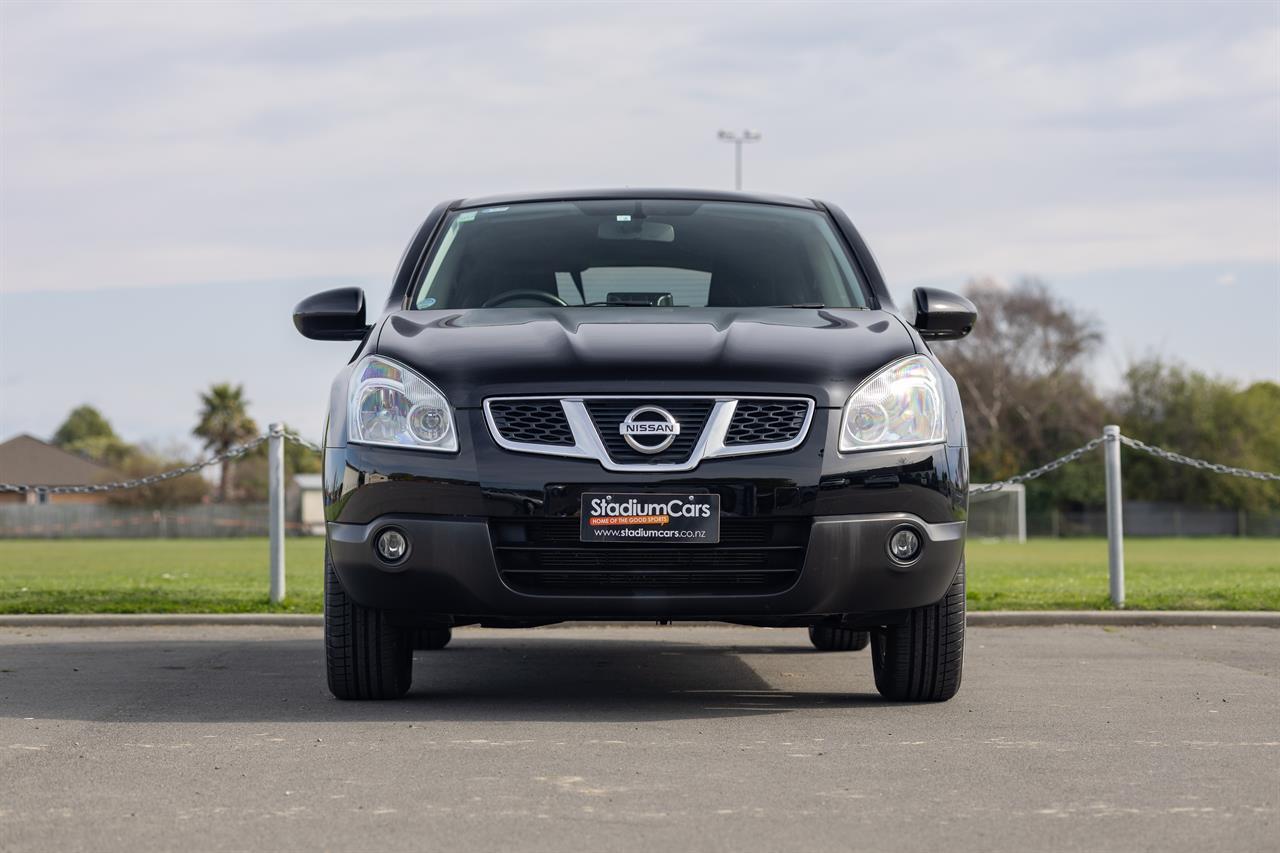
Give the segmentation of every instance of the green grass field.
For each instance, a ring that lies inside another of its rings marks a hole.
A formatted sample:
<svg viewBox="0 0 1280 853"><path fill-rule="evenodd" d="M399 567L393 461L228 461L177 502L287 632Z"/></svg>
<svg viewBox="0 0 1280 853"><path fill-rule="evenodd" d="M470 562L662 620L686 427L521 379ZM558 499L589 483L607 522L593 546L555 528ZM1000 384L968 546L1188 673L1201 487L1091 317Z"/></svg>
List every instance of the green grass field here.
<svg viewBox="0 0 1280 853"><path fill-rule="evenodd" d="M286 540L286 601L277 607L268 603L268 555L266 538L234 539L116 540L0 540L0 613L183 612L322 612L323 538L291 538Z"/></svg>
<svg viewBox="0 0 1280 853"><path fill-rule="evenodd" d="M0 613L181 612L321 612L322 602L322 540L313 537L287 540L288 597L282 606L272 607L267 602L267 548L265 539L173 540L0 540ZM1260 539L1129 539L1126 544L1127 594L1130 609L1199 609L1280 610L1280 541ZM1109 607L1105 540L1043 540L1024 544L974 541L967 546L970 609L1103 609Z"/></svg>
<svg viewBox="0 0 1280 853"><path fill-rule="evenodd" d="M1132 538L1125 541L1126 609L1177 610L1280 610L1280 540L1221 538L1146 539ZM1106 539L1033 539L1025 544L973 541L967 545L968 607L975 610L1026 609L1109 609L1107 550Z"/></svg>

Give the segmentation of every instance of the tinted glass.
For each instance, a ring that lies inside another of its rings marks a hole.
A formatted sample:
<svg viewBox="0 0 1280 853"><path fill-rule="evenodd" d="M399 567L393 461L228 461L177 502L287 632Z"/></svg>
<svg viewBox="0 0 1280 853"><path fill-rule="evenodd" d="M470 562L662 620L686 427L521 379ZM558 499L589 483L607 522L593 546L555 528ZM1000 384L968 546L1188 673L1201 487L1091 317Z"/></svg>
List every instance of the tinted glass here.
<svg viewBox="0 0 1280 853"><path fill-rule="evenodd" d="M867 301L847 254L824 214L817 211L761 204L658 200L610 200L521 204L451 213L411 304L420 309L595 305L697 307L740 307L806 305L865 308Z"/></svg>

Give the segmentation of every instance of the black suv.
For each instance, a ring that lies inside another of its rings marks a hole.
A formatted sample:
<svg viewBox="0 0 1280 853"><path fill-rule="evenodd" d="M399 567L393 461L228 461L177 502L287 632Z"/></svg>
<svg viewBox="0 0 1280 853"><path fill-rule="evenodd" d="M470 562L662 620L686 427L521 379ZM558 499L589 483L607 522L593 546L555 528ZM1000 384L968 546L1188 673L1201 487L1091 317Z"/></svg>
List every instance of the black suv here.
<svg viewBox="0 0 1280 853"><path fill-rule="evenodd" d="M629 189L477 198L444 203L430 213L405 252L380 319L367 326L364 293L356 287L327 291L298 304L293 322L307 338L361 342L332 386L324 458L326 516L325 633L329 687L337 698L399 698L411 685L413 650L445 646L455 625L530 627L566 620L720 620L745 625L806 627L819 650L870 648L877 689L893 700L948 700L960 685L965 614L964 549L968 477L964 422L955 383L928 348L928 340L963 337L976 321L972 303L943 291L920 288L906 313L895 308L871 253L847 217L833 205L811 200L707 191Z"/></svg>

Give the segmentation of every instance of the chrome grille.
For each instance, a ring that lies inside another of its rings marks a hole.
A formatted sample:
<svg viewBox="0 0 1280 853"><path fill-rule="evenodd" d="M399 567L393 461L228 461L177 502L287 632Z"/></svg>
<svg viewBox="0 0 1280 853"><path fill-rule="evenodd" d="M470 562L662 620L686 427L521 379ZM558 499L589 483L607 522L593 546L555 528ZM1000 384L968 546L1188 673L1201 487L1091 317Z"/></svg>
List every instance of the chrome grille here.
<svg viewBox="0 0 1280 853"><path fill-rule="evenodd" d="M559 396L491 398L484 401L484 414L493 440L509 451L594 460L607 471L690 471L706 460L743 455L781 452L795 449L805 441L816 408L812 400L804 398L689 396ZM633 448L619 431L620 424L636 409L651 405L667 410L680 425L680 432L668 447L658 453L643 453Z"/></svg>

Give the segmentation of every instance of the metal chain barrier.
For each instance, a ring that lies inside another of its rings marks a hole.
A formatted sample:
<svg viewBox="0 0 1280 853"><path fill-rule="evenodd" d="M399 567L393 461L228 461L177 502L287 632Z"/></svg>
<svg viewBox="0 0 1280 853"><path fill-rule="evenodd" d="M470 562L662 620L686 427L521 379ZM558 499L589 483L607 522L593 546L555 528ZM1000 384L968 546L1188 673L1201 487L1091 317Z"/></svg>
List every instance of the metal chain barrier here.
<svg viewBox="0 0 1280 853"><path fill-rule="evenodd" d="M281 433L286 440L301 446L314 452L321 453L323 449L320 445L310 441L295 433L284 431Z"/></svg>
<svg viewBox="0 0 1280 853"><path fill-rule="evenodd" d="M1091 440L1084 445L1042 466L1004 480L975 487L970 489L970 494L983 494L1000 490L1007 486L1035 479L1060 467L1074 461L1107 441L1107 437L1101 436Z"/></svg>
<svg viewBox="0 0 1280 853"><path fill-rule="evenodd" d="M169 471L129 480L97 484L52 486L0 483L0 493L73 494L91 494L144 487L193 473L224 461L239 458L268 440L272 433L268 433L212 457ZM1266 481L1280 481L1280 474L1239 468L1186 456L1121 434L1118 438L1125 446L1148 453L1164 460L1218 473ZM1111 439L1104 435L1096 438L1060 457L1046 464L1003 480L970 489L970 494L984 494L1000 490L1008 486L1033 480L1076 460ZM281 432L284 439L315 452L322 452L321 446L293 432Z"/></svg>
<svg viewBox="0 0 1280 853"><path fill-rule="evenodd" d="M272 423L268 433L209 458L166 472L110 483L56 486L0 483L0 493L34 494L41 496L64 494L90 494L143 487L190 474L222 462L241 457L268 441L269 514L269 601L277 605L285 599L285 478L284 441L290 441L315 452L323 451L320 446L284 429L281 423ZM1280 474L1233 467L1183 455L1122 435L1117 425L1107 425L1102 435L1044 465L1000 481L971 488L969 494L985 494L1038 478L1078 459L1102 445L1106 445L1106 459L1108 568L1111 602L1115 608L1125 607L1121 471L1120 448L1125 446L1151 454L1163 460L1218 473L1266 481L1280 481Z"/></svg>
<svg viewBox="0 0 1280 853"><path fill-rule="evenodd" d="M270 432L243 444L237 445L220 454L179 468L130 480L93 484L52 486L40 485L0 483L0 493L31 493L48 495L67 494L92 494L144 487L190 474L219 463L241 457L265 442L272 436ZM292 433L283 432L284 438L316 452L322 451L318 445Z"/></svg>
<svg viewBox="0 0 1280 853"><path fill-rule="evenodd" d="M1131 448L1145 452L1164 460L1218 473L1266 481L1280 481L1280 474L1233 467L1187 456L1155 446L1121 434L1120 439L1123 444Z"/></svg>
<svg viewBox="0 0 1280 853"><path fill-rule="evenodd" d="M1124 435L1119 435L1120 442L1124 445L1150 454L1164 460L1218 473L1266 481L1280 481L1280 474L1240 468L1191 457L1161 448ZM1105 435L1094 439L1063 456L1035 469L1004 480L969 489L971 494L983 494L999 490L1007 486L1034 479L1073 461L1111 439Z"/></svg>

